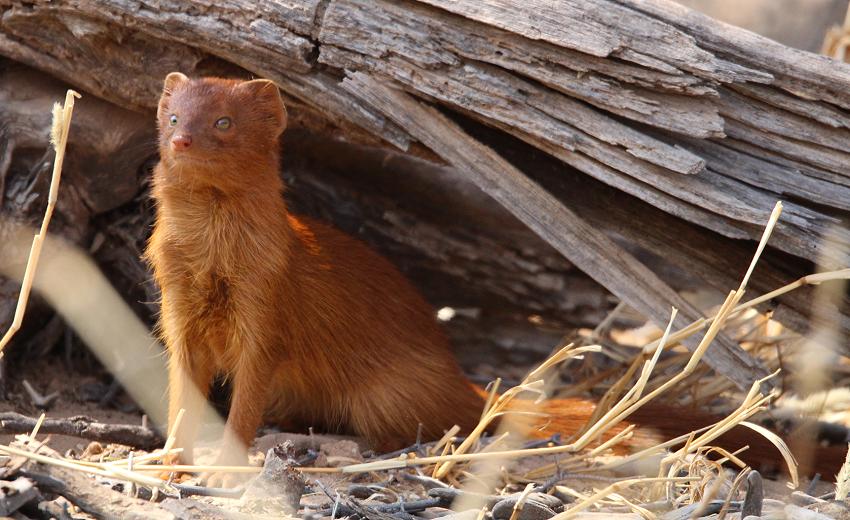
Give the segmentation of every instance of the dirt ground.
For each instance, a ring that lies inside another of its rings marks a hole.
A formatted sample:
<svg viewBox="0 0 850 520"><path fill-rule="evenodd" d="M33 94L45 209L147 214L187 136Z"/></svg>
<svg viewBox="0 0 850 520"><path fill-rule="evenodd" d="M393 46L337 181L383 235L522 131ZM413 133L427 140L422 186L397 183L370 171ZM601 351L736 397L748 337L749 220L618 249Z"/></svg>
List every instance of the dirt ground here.
<svg viewBox="0 0 850 520"><path fill-rule="evenodd" d="M115 424L141 424L143 414L133 402L119 389L112 400L103 404L98 401L108 392L110 378L105 374L96 375L103 370L98 367L88 368L77 360L69 367L59 355L47 355L27 363L17 363L12 365L12 370L7 381L7 399L0 401L0 412L12 411L36 418L44 410L49 418L61 418L82 415L93 418L100 422ZM62 454L69 450L74 450L79 454L89 443L78 438L59 435L53 435L49 444ZM56 398L47 410L40 409L32 403L22 384L25 379L44 397L56 392ZM14 436L7 434L0 434L0 443L8 444Z"/></svg>

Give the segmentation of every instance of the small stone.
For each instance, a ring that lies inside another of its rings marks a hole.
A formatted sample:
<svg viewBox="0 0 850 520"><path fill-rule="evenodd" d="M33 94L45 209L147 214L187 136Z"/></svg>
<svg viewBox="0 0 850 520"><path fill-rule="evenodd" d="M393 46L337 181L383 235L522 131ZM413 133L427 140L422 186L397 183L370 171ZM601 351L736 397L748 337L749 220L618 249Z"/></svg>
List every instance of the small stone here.
<svg viewBox="0 0 850 520"><path fill-rule="evenodd" d="M320 444L320 453L325 456L329 466L342 466L354 463L358 463L363 461L360 448L356 442L349 440L340 440L331 442Z"/></svg>
<svg viewBox="0 0 850 520"><path fill-rule="evenodd" d="M261 503L267 512L271 501L275 501L275 513L293 515L297 513L300 499L304 489L304 480L300 472L295 469L294 448L291 442L287 441L267 451L262 472L255 478L249 482L240 501L243 507L249 507Z"/></svg>
<svg viewBox="0 0 850 520"><path fill-rule="evenodd" d="M559 512L563 511L563 503L555 497L540 493L531 493L527 498L517 516L517 520L545 520L554 516ZM515 494L504 499L495 504L492 511L494 519L499 520L509 520L513 512L514 507L519 499L519 494Z"/></svg>
<svg viewBox="0 0 850 520"><path fill-rule="evenodd" d="M370 486L366 485L356 484L351 484L348 489L348 494L358 499L364 500L370 497L374 494L374 490Z"/></svg>
<svg viewBox="0 0 850 520"><path fill-rule="evenodd" d="M741 512L742 517L751 516L761 516L764 497L764 487L762 477L758 471L751 471L747 476L747 482L748 484L746 494Z"/></svg>

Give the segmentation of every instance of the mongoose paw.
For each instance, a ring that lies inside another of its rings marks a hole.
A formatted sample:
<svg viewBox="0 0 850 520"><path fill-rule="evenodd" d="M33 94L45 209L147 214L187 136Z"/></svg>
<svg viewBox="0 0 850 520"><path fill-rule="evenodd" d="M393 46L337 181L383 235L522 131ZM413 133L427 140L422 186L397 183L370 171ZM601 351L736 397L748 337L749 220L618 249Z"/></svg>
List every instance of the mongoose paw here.
<svg viewBox="0 0 850 520"><path fill-rule="evenodd" d="M232 488L243 484L252 477L256 475L256 472L226 471L224 467L228 466L237 468L241 467L245 467L249 465L247 454L242 450L231 449L227 447L223 447L216 461L213 466L222 467L222 471L209 471L202 473L200 480L200 484L208 487L225 488Z"/></svg>
<svg viewBox="0 0 850 520"><path fill-rule="evenodd" d="M156 474L156 477L164 481L174 483L183 483L187 481L192 478L192 474L185 472L163 471Z"/></svg>
<svg viewBox="0 0 850 520"><path fill-rule="evenodd" d="M247 473L219 472L206 472L201 475L200 480L201 485L213 488L234 488L242 485L253 476L253 474Z"/></svg>

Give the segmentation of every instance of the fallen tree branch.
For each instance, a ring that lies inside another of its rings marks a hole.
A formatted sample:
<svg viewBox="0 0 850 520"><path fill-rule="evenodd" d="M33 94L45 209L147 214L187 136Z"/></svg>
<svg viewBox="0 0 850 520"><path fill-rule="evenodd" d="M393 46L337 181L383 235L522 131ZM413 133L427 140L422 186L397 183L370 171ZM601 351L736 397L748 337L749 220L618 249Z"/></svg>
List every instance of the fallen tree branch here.
<svg viewBox="0 0 850 520"><path fill-rule="evenodd" d="M152 450L162 445L163 437L153 428L138 425L101 423L85 416L76 416L67 418L53 419L46 419L42 424L39 431L44 434L56 434L73 436L93 441L121 444L145 450ZM28 433L33 430L38 419L11 412L0 413L0 432L13 434Z"/></svg>
<svg viewBox="0 0 850 520"><path fill-rule="evenodd" d="M670 304L680 309L683 322L700 318L700 313L645 266L523 174L491 149L470 136L459 127L434 109L423 104L403 91L392 88L363 73L354 73L343 82L344 88L384 114L446 160L468 174L478 186L504 206L583 271L593 274L594 278L614 294L657 323L666 323L666 310ZM768 373L762 365L729 340L722 340L706 353L705 359L708 364L742 388L748 387L753 380L762 378ZM697 347L697 342L693 338L685 343L693 352Z"/></svg>

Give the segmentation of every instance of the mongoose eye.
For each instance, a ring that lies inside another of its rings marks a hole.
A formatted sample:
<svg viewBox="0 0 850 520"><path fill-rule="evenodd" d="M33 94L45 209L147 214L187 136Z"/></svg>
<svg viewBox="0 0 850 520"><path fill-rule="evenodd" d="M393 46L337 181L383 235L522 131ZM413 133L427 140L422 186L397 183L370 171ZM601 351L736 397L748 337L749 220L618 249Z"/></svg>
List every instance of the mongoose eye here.
<svg viewBox="0 0 850 520"><path fill-rule="evenodd" d="M215 127L220 130L226 130L230 128L231 124L231 119L227 117L222 117L215 122Z"/></svg>
<svg viewBox="0 0 850 520"><path fill-rule="evenodd" d="M175 126L177 123L178 119L176 115L172 114L169 119L170 124L171 126Z"/></svg>

